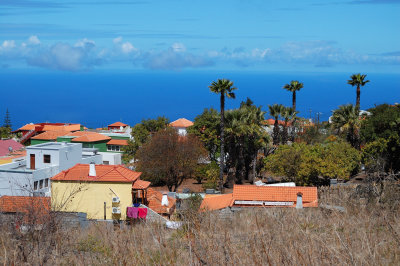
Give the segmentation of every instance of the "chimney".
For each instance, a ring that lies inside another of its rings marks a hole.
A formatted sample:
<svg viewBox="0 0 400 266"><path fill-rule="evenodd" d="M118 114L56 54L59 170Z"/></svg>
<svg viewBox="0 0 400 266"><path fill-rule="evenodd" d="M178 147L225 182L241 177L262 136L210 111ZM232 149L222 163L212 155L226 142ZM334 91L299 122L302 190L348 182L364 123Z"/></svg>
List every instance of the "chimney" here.
<svg viewBox="0 0 400 266"><path fill-rule="evenodd" d="M163 193L161 204L163 206L167 206L167 208L169 204L168 200L168 197L166 193Z"/></svg>
<svg viewBox="0 0 400 266"><path fill-rule="evenodd" d="M89 176L95 177L96 176L96 172L95 165L94 163L90 163L89 166Z"/></svg>
<svg viewBox="0 0 400 266"><path fill-rule="evenodd" d="M298 193L297 194L296 209L302 209L303 207L302 197L302 193L300 192Z"/></svg>

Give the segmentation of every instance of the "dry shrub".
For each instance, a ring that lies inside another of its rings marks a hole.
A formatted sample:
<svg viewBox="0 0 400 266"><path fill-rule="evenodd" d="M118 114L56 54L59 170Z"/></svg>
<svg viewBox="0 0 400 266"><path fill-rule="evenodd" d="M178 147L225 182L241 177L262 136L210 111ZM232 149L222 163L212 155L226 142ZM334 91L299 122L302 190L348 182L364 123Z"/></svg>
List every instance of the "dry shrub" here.
<svg viewBox="0 0 400 266"><path fill-rule="evenodd" d="M299 210L291 208L257 208L237 212L227 218L221 218L218 212L208 213L193 217L185 216L186 225L178 230L170 230L159 224L139 223L132 227L115 228L100 222L92 225L88 229L65 230L61 228L45 237L41 246L35 246L40 252L32 252L27 255L26 264L121 265L217 265L225 264L236 265L246 264L257 265L335 265L339 264L370 265L398 265L400 261L400 236L399 209L390 205L392 201L376 201L371 204L354 195L355 188L340 188L333 189L324 188L320 190L320 204L346 207L346 212L323 208L311 208ZM9 228L3 226L1 235L0 262L7 264L23 264L18 247L32 245L31 239L20 238L12 233ZM44 263L37 254L49 253L48 258ZM400 196L391 194L392 199ZM386 195L392 193L385 190Z"/></svg>

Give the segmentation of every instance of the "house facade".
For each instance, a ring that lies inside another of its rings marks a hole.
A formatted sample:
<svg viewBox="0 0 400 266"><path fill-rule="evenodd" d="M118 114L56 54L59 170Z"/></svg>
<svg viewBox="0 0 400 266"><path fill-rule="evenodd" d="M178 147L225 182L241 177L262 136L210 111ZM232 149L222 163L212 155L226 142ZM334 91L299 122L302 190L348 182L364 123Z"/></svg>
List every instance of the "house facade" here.
<svg viewBox="0 0 400 266"><path fill-rule="evenodd" d="M169 124L170 126L176 129L179 135L183 136L187 135L187 128L193 125L193 122L185 118L181 118L174 121Z"/></svg>
<svg viewBox="0 0 400 266"><path fill-rule="evenodd" d="M102 163L102 157L94 151L82 150L82 144L78 143L61 143L49 142L32 146L26 147L26 156L14 162L6 164L0 165L0 196L4 195L15 196L22 196L41 195L50 196L50 178L62 171L69 168L78 163Z"/></svg>
<svg viewBox="0 0 400 266"><path fill-rule="evenodd" d="M52 178L52 206L62 211L69 212L78 212L87 213L88 219L97 220L126 220L127 216L127 208L132 207L134 203L155 206L158 204L150 197L148 190L150 182L140 180L141 173L130 170L122 166L118 165L77 164L73 167L60 173ZM171 202L171 208L173 208L172 204L174 200L170 198ZM155 193L151 189L150 194ZM61 210L58 206L63 206Z"/></svg>

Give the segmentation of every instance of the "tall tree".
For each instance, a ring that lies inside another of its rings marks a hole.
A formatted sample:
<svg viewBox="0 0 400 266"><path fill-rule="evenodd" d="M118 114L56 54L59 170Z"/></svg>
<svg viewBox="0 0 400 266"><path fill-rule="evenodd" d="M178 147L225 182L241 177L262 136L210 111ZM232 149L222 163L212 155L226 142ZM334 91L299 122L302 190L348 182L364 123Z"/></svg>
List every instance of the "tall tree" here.
<svg viewBox="0 0 400 266"><path fill-rule="evenodd" d="M282 87L287 90L292 92L292 107L295 111L296 109L296 91L298 91L303 88L303 84L296 80L292 80L290 84L287 84Z"/></svg>
<svg viewBox="0 0 400 266"><path fill-rule="evenodd" d="M220 94L220 110L221 108L220 114L221 118L220 123L221 137L220 135L221 141L220 164L220 173L219 188L221 192L223 189L223 182L224 160L225 155L224 150L224 117L225 101L225 97L234 99L235 98L235 94L233 91L237 89L237 88L233 86L233 82L229 80L225 79L218 79L218 81L213 81L211 85L209 87L210 90L215 93Z"/></svg>
<svg viewBox="0 0 400 266"><path fill-rule="evenodd" d="M367 75L361 75L359 72L358 74L354 74L350 77L351 79L347 81L347 83L353 86L357 86L356 93L356 106L357 110L360 110L360 96L361 92L360 87L371 81L365 79Z"/></svg>
<svg viewBox="0 0 400 266"><path fill-rule="evenodd" d="M269 105L269 112L271 116L275 119L273 131L273 143L274 145L278 145L279 144L280 134L279 124L278 119L279 121L279 116L282 114L284 107L282 104L274 104L273 106Z"/></svg>
<svg viewBox="0 0 400 266"><path fill-rule="evenodd" d="M5 116L3 128L4 127L11 129L12 126L11 121L10 114L8 108L7 108Z"/></svg>
<svg viewBox="0 0 400 266"><path fill-rule="evenodd" d="M289 138L288 129L288 124L289 122L293 122L296 116L297 112L291 107L283 107L282 114L281 114L284 119L284 123L282 137L282 144L286 144Z"/></svg>
<svg viewBox="0 0 400 266"><path fill-rule="evenodd" d="M361 121L359 115L359 110L355 106L351 104L346 104L348 105L343 105L333 112L332 119L332 127L339 131L337 132L343 131L347 133L346 136L348 142L355 148L360 149L360 143L359 130L361 125Z"/></svg>
<svg viewBox="0 0 400 266"><path fill-rule="evenodd" d="M191 177L194 173L198 165L198 161L203 158L207 152L199 139L194 135L180 136L175 129L169 127L169 128L159 131L152 136L149 141L142 145L137 152L137 170L143 172L143 179L148 180L156 184L164 184L168 186L169 191L176 191L185 179Z"/></svg>

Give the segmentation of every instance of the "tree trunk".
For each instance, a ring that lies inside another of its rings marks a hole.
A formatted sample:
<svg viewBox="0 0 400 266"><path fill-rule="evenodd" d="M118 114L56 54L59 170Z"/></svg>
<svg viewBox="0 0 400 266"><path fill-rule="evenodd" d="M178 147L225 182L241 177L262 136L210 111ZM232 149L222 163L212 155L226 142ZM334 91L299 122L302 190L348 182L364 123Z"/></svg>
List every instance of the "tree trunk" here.
<svg viewBox="0 0 400 266"><path fill-rule="evenodd" d="M220 162L220 166L219 189L223 194L223 184L224 164L224 156L225 158L224 149L224 105L225 97L224 92L221 92L220 98L221 116L220 126L221 130L221 143Z"/></svg>
<svg viewBox="0 0 400 266"><path fill-rule="evenodd" d="M360 85L357 85L357 91L356 106L356 107L358 113L360 109L360 92L361 94L360 89Z"/></svg>
<svg viewBox="0 0 400 266"><path fill-rule="evenodd" d="M273 143L274 145L278 145L279 143L279 133L280 129L279 131L278 119L275 119L275 121L273 131Z"/></svg>
<svg viewBox="0 0 400 266"><path fill-rule="evenodd" d="M296 109L296 91L293 91L292 100L292 105L294 112Z"/></svg>

